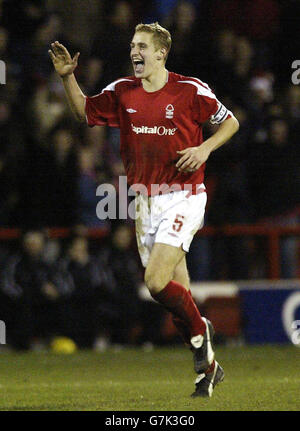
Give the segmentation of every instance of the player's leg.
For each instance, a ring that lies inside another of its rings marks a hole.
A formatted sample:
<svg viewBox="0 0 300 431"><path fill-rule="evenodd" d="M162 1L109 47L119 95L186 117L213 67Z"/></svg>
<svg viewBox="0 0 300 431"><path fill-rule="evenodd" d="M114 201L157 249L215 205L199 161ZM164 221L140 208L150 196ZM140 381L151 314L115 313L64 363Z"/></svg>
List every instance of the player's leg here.
<svg viewBox="0 0 300 431"><path fill-rule="evenodd" d="M206 320L202 319L198 309L189 291L180 283L174 281L175 269L184 257L192 240L194 233L202 226L206 201L206 194L186 196L184 191L163 195L146 200L139 197L138 204L140 200L139 211L140 218L136 220L136 232L139 251L143 264L146 268L145 275L145 282L153 298L162 305L175 316L185 322L188 329L191 344L194 350L194 366L197 373L206 371L213 361L214 355L211 346L211 329ZM183 283L187 285L187 274L183 275L182 269L179 265L177 275L186 279ZM144 205L148 211L143 211Z"/></svg>
<svg viewBox="0 0 300 431"><path fill-rule="evenodd" d="M211 323L206 319L202 317L189 291L181 284L173 280L175 269L186 253L179 247L175 247L167 244L159 243L155 243L152 249L145 274L145 282L153 298L184 323L187 328L186 333L189 337L190 344L194 354L194 368L197 373L205 373L210 366L213 365L214 358L214 354L211 341L213 336L213 329Z"/></svg>
<svg viewBox="0 0 300 431"><path fill-rule="evenodd" d="M155 243L152 249L147 267L145 273L145 282L153 298L162 305L176 317L184 321L187 326L192 338L196 337L199 341L203 341L206 330L206 323L201 317L200 313L189 292L183 285L173 280L175 269L181 260L184 258L185 254L181 247L175 247L167 244L159 243Z"/></svg>
<svg viewBox="0 0 300 431"><path fill-rule="evenodd" d="M190 281L187 267L186 262L186 256L183 257L176 267L174 273L173 280L182 285L188 292L191 296L190 285ZM190 338L191 338L189 329L185 322L180 318L173 315L172 320L180 335L186 345L190 346Z"/></svg>
<svg viewBox="0 0 300 431"><path fill-rule="evenodd" d="M183 286L189 291L190 289L190 282L186 261L186 256L184 253L184 255L175 268L173 278L173 280L179 283Z"/></svg>
<svg viewBox="0 0 300 431"><path fill-rule="evenodd" d="M159 243L155 243L152 248L149 259L146 269L145 274L145 282L152 296L160 293L164 288L173 278L174 272L177 265L181 261L185 254L182 248L173 246L168 244Z"/></svg>
<svg viewBox="0 0 300 431"><path fill-rule="evenodd" d="M213 360L212 364L208 368L204 373L199 373L195 381L195 390L191 396L194 397L211 397L214 389L217 384L223 381L224 377L224 370L217 361ZM188 291L191 296L192 296L190 288L190 281L186 261L186 257L184 256L175 268L173 280L183 285ZM186 344L191 347L190 340L190 333L188 328L185 322L181 319L177 317L173 316L173 322L182 338L185 343Z"/></svg>
<svg viewBox="0 0 300 431"><path fill-rule="evenodd" d="M175 269L174 274L174 280L182 284L187 290L193 300L192 294L190 288L190 281L187 267L186 262L186 256L180 261ZM192 347L190 340L191 339L191 335L185 321L173 315L173 321L181 336L186 344ZM211 323L207 319L203 318L208 325L212 328ZM211 366L204 372L212 372ZM211 329L211 335L213 332ZM212 339L212 336L208 338ZM213 365L213 361L211 365Z"/></svg>

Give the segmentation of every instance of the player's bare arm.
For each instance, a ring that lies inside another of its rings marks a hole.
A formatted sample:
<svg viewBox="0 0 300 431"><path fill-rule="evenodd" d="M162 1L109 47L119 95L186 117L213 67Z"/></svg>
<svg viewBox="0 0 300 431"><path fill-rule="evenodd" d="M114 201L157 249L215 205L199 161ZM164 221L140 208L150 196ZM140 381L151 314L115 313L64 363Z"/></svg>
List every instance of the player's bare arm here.
<svg viewBox="0 0 300 431"><path fill-rule="evenodd" d="M190 147L183 150L177 152L181 157L178 161L176 165L179 171L188 172L194 171L200 168L202 164L206 162L211 152L222 146L224 144L238 131L239 127L238 121L235 117L231 117L223 122L219 127L217 131L210 138L203 142L200 146L194 147Z"/></svg>
<svg viewBox="0 0 300 431"><path fill-rule="evenodd" d="M62 80L70 107L75 116L78 121L85 121L85 96L82 92L77 82L73 72L76 68L78 64L79 52L76 53L73 58L65 47L57 41L51 44L51 48L48 52L50 56L57 74L58 73Z"/></svg>

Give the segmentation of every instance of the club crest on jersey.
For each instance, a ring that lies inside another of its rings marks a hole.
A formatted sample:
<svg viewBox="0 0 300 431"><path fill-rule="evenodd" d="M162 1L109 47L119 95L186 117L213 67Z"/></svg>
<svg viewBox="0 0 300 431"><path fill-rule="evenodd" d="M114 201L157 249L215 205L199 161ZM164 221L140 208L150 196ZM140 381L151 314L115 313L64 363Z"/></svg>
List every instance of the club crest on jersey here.
<svg viewBox="0 0 300 431"><path fill-rule="evenodd" d="M165 118L170 119L172 119L174 115L174 108L172 104L168 104L166 108L166 114Z"/></svg>

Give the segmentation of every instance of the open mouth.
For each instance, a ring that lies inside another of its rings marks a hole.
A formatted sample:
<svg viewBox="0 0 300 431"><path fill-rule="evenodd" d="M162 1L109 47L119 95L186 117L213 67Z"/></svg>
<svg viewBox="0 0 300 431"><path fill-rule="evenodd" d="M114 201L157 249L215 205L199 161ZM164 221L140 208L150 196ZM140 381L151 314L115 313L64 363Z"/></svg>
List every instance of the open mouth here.
<svg viewBox="0 0 300 431"><path fill-rule="evenodd" d="M144 61L142 60L137 59L133 60L134 71L137 73L142 73L144 69Z"/></svg>

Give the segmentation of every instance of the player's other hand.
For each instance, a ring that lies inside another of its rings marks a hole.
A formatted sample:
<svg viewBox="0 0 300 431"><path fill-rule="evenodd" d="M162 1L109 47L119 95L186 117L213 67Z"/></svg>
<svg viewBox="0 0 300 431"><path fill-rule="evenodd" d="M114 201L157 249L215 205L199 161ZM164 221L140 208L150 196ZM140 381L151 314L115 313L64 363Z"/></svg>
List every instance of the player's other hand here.
<svg viewBox="0 0 300 431"><path fill-rule="evenodd" d="M181 151L176 152L181 156L176 165L177 169L181 172L193 172L200 168L202 164L204 164L208 158L210 153L203 145L198 147L190 147L185 149Z"/></svg>
<svg viewBox="0 0 300 431"><path fill-rule="evenodd" d="M51 58L56 71L62 78L73 73L78 64L78 58L80 54L78 51L73 58L71 56L67 49L57 41L51 44L51 49L48 50L49 55Z"/></svg>

